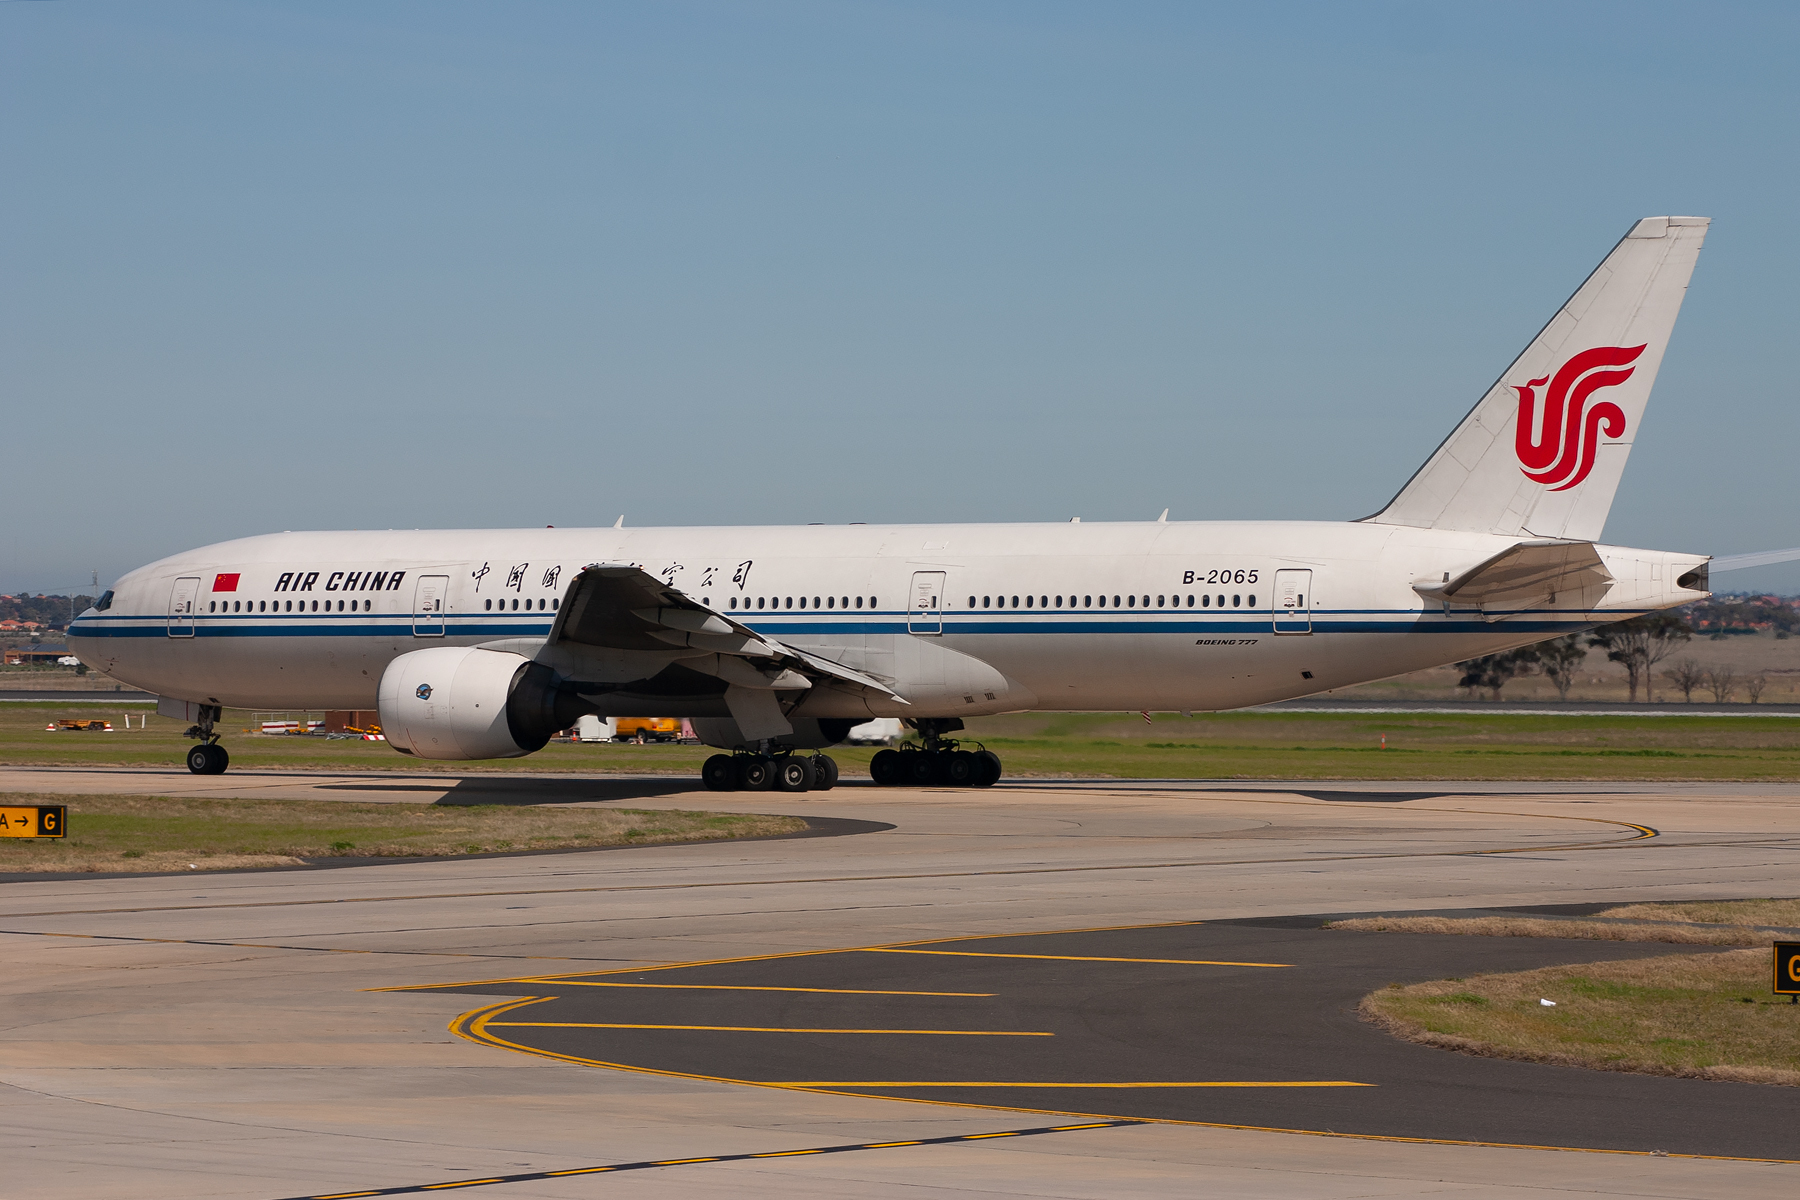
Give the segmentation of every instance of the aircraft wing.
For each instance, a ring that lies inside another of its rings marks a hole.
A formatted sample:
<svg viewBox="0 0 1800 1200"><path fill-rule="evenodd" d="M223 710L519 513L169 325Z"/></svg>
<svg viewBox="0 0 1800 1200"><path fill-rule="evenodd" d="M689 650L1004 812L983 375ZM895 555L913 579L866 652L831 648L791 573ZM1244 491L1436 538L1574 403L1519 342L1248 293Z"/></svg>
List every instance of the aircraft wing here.
<svg viewBox="0 0 1800 1200"><path fill-rule="evenodd" d="M1450 605L1518 609L1549 603L1558 593L1575 593L1612 584L1614 580L1592 543L1586 541L1547 540L1520 542L1451 580L1439 583L1416 583L1413 588L1423 597Z"/></svg>
<svg viewBox="0 0 1800 1200"><path fill-rule="evenodd" d="M675 657L738 686L761 690L800 690L825 680L873 691L888 699L906 702L881 681L775 639L765 638L741 623L702 604L640 568L628 565L595 564L584 568L570 584L548 638L549 646L588 646L610 650L675 652Z"/></svg>

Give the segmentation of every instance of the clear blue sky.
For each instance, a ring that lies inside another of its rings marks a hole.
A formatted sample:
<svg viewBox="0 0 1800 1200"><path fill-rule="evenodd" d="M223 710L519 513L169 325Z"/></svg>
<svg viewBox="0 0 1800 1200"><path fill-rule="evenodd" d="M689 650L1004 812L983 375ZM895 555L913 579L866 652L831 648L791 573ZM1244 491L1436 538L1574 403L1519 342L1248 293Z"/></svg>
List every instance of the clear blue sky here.
<svg viewBox="0 0 1800 1200"><path fill-rule="evenodd" d="M630 3L30 0L0 4L0 257L7 528L0 535L0 589L62 590L195 544L282 528L538 525L967 520L1358 517L1381 506L1635 218L1664 212L1716 218L1609 527L1609 541L1715 553L1800 545L1792 460L1800 422L1792 364L1800 274L1800 6L1781 4ZM1793 567L1722 577L1721 583L1800 589Z"/></svg>

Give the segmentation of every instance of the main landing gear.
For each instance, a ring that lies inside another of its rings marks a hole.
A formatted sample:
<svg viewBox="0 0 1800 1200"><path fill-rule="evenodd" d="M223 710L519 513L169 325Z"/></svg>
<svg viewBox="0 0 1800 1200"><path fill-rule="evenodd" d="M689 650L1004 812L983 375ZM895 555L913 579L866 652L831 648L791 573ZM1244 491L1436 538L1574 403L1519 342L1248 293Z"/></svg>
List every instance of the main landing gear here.
<svg viewBox="0 0 1800 1200"><path fill-rule="evenodd" d="M221 709L216 706L202 706L200 710L200 721L186 731L184 736L199 739L199 744L190 748L186 755L186 761L189 771L198 775L216 775L225 773L229 763L229 755L225 748L218 744L220 735L214 731L214 724L221 714Z"/></svg>
<svg viewBox="0 0 1800 1200"><path fill-rule="evenodd" d="M718 754L707 759L702 768L703 783L711 791L778 791L794 793L812 790L830 790L836 783L840 774L835 760L823 754L804 755L791 752Z"/></svg>
<svg viewBox="0 0 1800 1200"><path fill-rule="evenodd" d="M965 750L955 741L942 735L964 728L961 719L945 719L919 719L907 721L923 736L923 747L908 744L896 749L884 749L874 755L870 764L871 778L880 786L990 787L1002 777L1002 764L998 756L988 749Z"/></svg>

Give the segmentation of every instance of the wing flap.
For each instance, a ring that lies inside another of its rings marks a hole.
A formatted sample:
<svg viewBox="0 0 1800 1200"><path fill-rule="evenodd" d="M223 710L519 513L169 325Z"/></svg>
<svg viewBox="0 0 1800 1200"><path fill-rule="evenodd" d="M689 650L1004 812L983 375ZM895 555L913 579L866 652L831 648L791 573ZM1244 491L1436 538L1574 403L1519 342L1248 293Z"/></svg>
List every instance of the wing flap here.
<svg viewBox="0 0 1800 1200"><path fill-rule="evenodd" d="M549 635L548 645L587 646L605 650L648 650L666 652L693 669L725 679L731 686L753 690L793 690L823 680L875 692L888 699L906 703L882 681L814 654L765 637L726 614L718 613L634 565L592 564L573 578Z"/></svg>

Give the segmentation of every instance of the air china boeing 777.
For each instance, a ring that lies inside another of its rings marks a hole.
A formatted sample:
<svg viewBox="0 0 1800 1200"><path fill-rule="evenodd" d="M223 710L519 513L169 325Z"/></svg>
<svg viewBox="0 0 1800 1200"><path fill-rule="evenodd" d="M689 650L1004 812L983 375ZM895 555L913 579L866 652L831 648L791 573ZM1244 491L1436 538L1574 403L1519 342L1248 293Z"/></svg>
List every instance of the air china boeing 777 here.
<svg viewBox="0 0 1800 1200"><path fill-rule="evenodd" d="M529 755L583 714L688 716L703 742L722 749L702 770L712 789L831 787L838 770L820 751L872 716L904 717L925 745L876 757L878 783L993 784L1000 760L949 739L967 717L1025 710L1222 710L1290 698L1495 652L1697 600L1708 594L1707 556L1597 545L1709 222L1701 217L1655 217L1639 220L1391 502L1378 514L1350 522L1183 522L340 532L281 533L226 542L161 560L125 575L69 628L69 644L88 666L161 696L159 711L191 720L190 770L218 774L228 763L216 729L223 707L377 709L391 746L421 758L463 760Z"/></svg>

